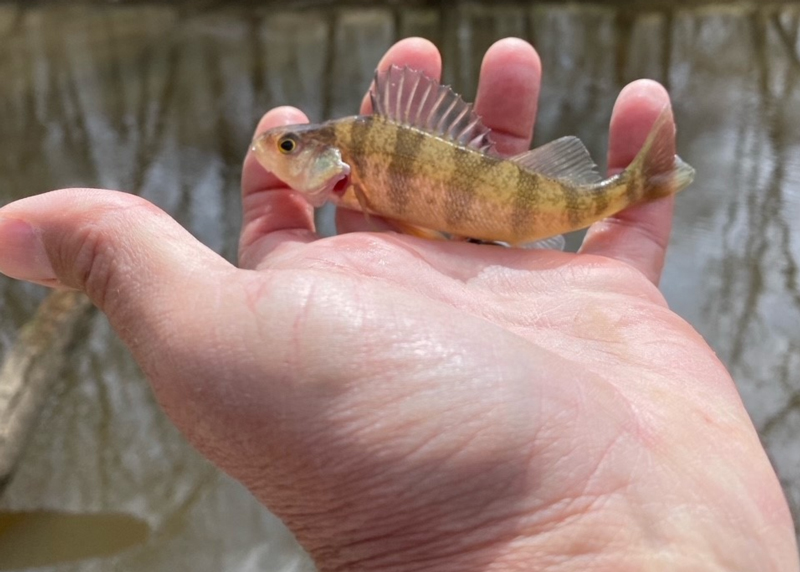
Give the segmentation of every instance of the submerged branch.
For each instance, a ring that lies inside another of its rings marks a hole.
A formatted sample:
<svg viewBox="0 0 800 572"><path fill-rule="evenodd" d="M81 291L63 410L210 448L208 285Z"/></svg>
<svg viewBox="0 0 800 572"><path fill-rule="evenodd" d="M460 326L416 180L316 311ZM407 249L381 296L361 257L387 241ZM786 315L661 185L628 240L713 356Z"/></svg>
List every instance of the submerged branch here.
<svg viewBox="0 0 800 572"><path fill-rule="evenodd" d="M66 291L57 291L48 296L42 303L34 317L21 329L19 338L0 365L0 493L11 477L29 436L44 405L50 390L63 371L76 331L88 319L91 302L81 293Z"/></svg>

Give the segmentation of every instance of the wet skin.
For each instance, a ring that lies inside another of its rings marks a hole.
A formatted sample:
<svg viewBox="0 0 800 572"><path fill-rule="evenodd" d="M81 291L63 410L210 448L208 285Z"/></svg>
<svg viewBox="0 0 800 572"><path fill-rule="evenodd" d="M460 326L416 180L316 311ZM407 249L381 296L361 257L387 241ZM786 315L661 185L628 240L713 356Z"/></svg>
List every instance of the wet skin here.
<svg viewBox="0 0 800 572"><path fill-rule="evenodd" d="M105 313L146 373L164 410L199 450L244 484L289 526L322 570L781 570L798 570L794 530L782 491L727 371L692 327L669 310L657 287L671 224L672 199L630 209L591 228L579 254L512 250L483 245L433 242L390 233L364 232L368 225L356 212L339 212L340 236L318 240L310 207L247 156L243 176L244 219L238 268L200 244L164 212L138 197L105 190L67 189L25 199L0 209L0 271L15 278L84 290ZM511 156L529 147L540 82L540 61L531 47L517 39L496 43L484 58L476 108L494 130L499 150ZM668 96L658 84L640 80L622 90L611 118L609 164L616 171L630 162ZM395 44L379 65L409 65L440 76L440 56L429 42L411 39ZM282 107L266 114L257 129L306 121L300 110Z"/></svg>

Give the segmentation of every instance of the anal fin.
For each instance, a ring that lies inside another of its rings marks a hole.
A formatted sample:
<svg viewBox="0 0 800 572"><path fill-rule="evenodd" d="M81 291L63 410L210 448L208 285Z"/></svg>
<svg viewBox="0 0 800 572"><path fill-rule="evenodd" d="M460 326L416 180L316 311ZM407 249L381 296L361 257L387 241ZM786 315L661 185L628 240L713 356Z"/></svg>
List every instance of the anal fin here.
<svg viewBox="0 0 800 572"><path fill-rule="evenodd" d="M525 249L531 249L552 250L563 251L566 245L566 241L564 235L557 235L548 238L533 242L521 244L519 247Z"/></svg>
<svg viewBox="0 0 800 572"><path fill-rule="evenodd" d="M518 244L510 244L506 242L498 241L490 241L478 239L470 239L472 238L462 239L470 243L492 245L514 248L519 248L529 250L551 250L564 251L566 244L563 234L551 237L533 242Z"/></svg>
<svg viewBox="0 0 800 572"><path fill-rule="evenodd" d="M401 233L420 238L432 240L447 240L446 236L443 233L395 219L386 219L388 223Z"/></svg>

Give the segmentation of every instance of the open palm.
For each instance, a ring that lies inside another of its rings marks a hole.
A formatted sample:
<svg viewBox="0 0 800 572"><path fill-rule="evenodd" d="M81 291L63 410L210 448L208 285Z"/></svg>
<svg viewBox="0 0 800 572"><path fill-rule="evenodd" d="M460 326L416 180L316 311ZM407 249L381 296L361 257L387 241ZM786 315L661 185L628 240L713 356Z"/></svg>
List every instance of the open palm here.
<svg viewBox="0 0 800 572"><path fill-rule="evenodd" d="M138 198L108 191L64 190L19 201L0 210L0 270L17 278L81 288L104 310L147 374L165 410L198 449L241 482L286 522L322 570L797 570L797 558L791 521L780 487L727 372L698 334L668 308L657 288L671 218L671 200L633 208L590 229L580 254L428 241L391 233L363 232L373 226L356 213L339 213L340 236L320 240L315 237L310 207L247 157L243 182L244 220L238 269L198 243L163 212ZM529 147L540 76L538 56L525 42L510 40L497 43L485 57L476 107L494 133L499 152L514 154ZM609 164L620 169L632 158L668 97L658 84L638 81L622 92L612 119ZM393 46L379 65L408 64L438 78L442 67L434 46L419 39ZM306 120L298 110L283 107L266 114L258 129Z"/></svg>

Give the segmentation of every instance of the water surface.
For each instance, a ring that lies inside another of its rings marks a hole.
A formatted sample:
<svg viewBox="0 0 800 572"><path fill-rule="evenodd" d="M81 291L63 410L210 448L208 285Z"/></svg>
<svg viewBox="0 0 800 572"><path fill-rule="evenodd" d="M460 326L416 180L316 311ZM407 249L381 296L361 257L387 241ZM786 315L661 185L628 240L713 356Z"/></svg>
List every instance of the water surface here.
<svg viewBox="0 0 800 572"><path fill-rule="evenodd" d="M168 211L208 246L234 261L240 213L238 194L240 164L259 116L271 107L288 103L303 108L313 120L354 113L381 54L396 38L421 34L440 45L445 57L445 80L472 99L482 54L493 41L509 34L533 40L544 61L544 79L536 144L567 134L580 136L601 164L615 95L626 82L643 76L661 80L673 94L679 128L679 152L698 169L696 184L680 198L662 287L671 305L707 338L732 372L779 473L793 507L800 507L800 298L800 235L794 227L800 218L800 47L798 6L710 5L699 8L617 10L611 1L596 5L455 4L440 8L287 8L208 4L200 11L180 3L120 5L0 4L0 203L59 187L100 186L138 193ZM93 316L86 340L73 352L60 390L52 396L15 476L0 500L0 508L32 520L24 537L46 547L54 529L34 526L49 514L124 514L150 532L99 557L79 562L52 549L50 571L311 570L311 565L286 530L244 490L193 452L159 410L141 373L100 314ZM6 352L45 294L44 289L0 278L0 354ZM0 548L0 570L20 562ZM0 546L10 538L0 515ZM119 538L131 540L130 530L121 526Z"/></svg>

